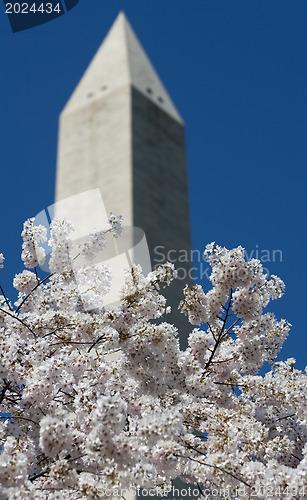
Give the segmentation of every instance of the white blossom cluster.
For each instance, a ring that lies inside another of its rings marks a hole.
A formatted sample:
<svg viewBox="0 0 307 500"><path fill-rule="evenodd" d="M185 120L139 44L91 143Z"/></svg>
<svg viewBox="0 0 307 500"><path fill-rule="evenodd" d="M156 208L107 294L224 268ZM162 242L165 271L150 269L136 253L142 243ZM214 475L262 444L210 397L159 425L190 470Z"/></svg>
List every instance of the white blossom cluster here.
<svg viewBox="0 0 307 500"><path fill-rule="evenodd" d="M50 276L39 277L36 267L45 254L41 246L48 232L30 220L24 224L22 257L27 269L15 277L13 283L18 293L18 300L12 306L1 287L0 309L0 499L100 499L120 491L141 487L167 490L176 476L206 492L206 498L217 498L216 493L224 488L229 498L300 499L307 497L307 393L306 372L296 370L294 358L278 363L275 358L288 334L290 325L284 320L278 321L272 313L264 311L271 299L279 298L284 290L284 283L275 276L267 278L258 260L245 261L243 248L228 250L213 244L207 246L205 255L212 268L212 289L206 292L199 285L185 289L181 309L195 327L186 333L189 347L181 351L176 327L167 322L168 305L160 290L177 277L174 267L169 263L145 276L137 265L127 274L119 305L105 308L102 300L110 286L111 275L107 266L94 267L94 258L106 245L105 233L94 233L77 248L86 260L86 265L75 265L71 238L72 226L68 221L54 220L51 225ZM120 237L121 219L111 214L110 219L112 235ZM271 363L271 370L261 376L259 370L265 362ZM1 266L5 258L0 254Z"/></svg>
<svg viewBox="0 0 307 500"><path fill-rule="evenodd" d="M111 212L109 216L108 221L110 225L111 231L113 236L116 238L120 236L122 232L122 216L115 215L115 214Z"/></svg>
<svg viewBox="0 0 307 500"><path fill-rule="evenodd" d="M40 264L44 263L45 257L45 251L43 247L39 245L41 242L45 242L47 239L47 228L41 225L34 225L34 218L27 220L24 224L23 230L21 234L23 239L22 252L21 258L24 262L25 266L29 268L33 268Z"/></svg>

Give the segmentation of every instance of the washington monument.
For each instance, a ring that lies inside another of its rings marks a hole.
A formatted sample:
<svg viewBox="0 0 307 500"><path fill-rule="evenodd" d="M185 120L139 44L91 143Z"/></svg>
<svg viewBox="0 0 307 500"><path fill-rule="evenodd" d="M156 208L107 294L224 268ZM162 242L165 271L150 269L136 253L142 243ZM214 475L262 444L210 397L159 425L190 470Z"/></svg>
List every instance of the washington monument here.
<svg viewBox="0 0 307 500"><path fill-rule="evenodd" d="M99 188L106 211L123 215L123 225L140 227L145 233L150 251L152 268L183 251L190 254L190 233L184 131L184 124L170 97L140 44L125 15L121 12L65 106L60 117L58 156L56 183L56 202L91 189ZM174 312L183 296L182 287L191 281L186 275L191 263L175 261L175 266L181 268L180 279L173 283L167 295ZM88 222L87 208L78 202L74 209L84 218L84 225ZM175 324L184 320L183 315L178 315Z"/></svg>

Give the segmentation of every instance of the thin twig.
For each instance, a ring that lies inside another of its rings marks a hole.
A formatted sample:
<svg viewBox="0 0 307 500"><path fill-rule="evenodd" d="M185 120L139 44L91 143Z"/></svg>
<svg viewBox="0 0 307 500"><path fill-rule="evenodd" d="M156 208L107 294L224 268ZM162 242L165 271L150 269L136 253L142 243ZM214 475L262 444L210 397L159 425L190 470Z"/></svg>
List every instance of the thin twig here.
<svg viewBox="0 0 307 500"><path fill-rule="evenodd" d="M227 330L224 334L225 337L227 334L229 334L230 330L240 321L240 318L238 318Z"/></svg>
<svg viewBox="0 0 307 500"><path fill-rule="evenodd" d="M3 313L7 314L19 322L29 330L34 336L36 339L36 335L34 331L26 324L24 320L23 320L17 316L14 316L16 315L10 313L10 312L5 310L5 309L0 308L0 311L5 312ZM18 310L14 311L17 312L17 311Z"/></svg>
<svg viewBox="0 0 307 500"><path fill-rule="evenodd" d="M211 361L211 364L217 364L230 361L234 359L234 357L224 360Z"/></svg>
<svg viewBox="0 0 307 500"><path fill-rule="evenodd" d="M34 268L34 269L37 281L38 286L40 283L40 282L37 271L37 267Z"/></svg>
<svg viewBox="0 0 307 500"><path fill-rule="evenodd" d="M104 339L105 335L104 334L98 338L91 346L88 350L88 353L90 353L90 352L100 341Z"/></svg>
<svg viewBox="0 0 307 500"><path fill-rule="evenodd" d="M28 480L32 482L34 481L38 478L44 476L50 472L50 468L48 466L48 468L40 472L41 473L36 473L32 476L27 479L30 479Z"/></svg>
<svg viewBox="0 0 307 500"><path fill-rule="evenodd" d="M3 289L1 285L0 284L0 289L4 298L6 303L11 311L13 310L7 298Z"/></svg>
<svg viewBox="0 0 307 500"><path fill-rule="evenodd" d="M205 496L199 483L197 481L197 486L199 491L202 497L203 496L205 498L207 497Z"/></svg>
<svg viewBox="0 0 307 500"><path fill-rule="evenodd" d="M213 358L222 339L224 330L227 320L229 311L231 306L232 296L232 290L231 288L229 302L227 307L226 310L225 318L223 320L223 324L222 326L215 345L211 354L208 361L205 366L205 370L203 374L204 375L206 370L207 370L211 363Z"/></svg>
<svg viewBox="0 0 307 500"><path fill-rule="evenodd" d="M288 418L292 417L296 415L294 412L293 414L287 415L283 417L278 418L277 421Z"/></svg>
<svg viewBox="0 0 307 500"><path fill-rule="evenodd" d="M69 328L73 328L74 326L73 324L69 324L62 327L59 327L52 331L42 336L42 338L45 338L51 335L56 333L58 331L65 330L63 329Z"/></svg>
<svg viewBox="0 0 307 500"><path fill-rule="evenodd" d="M10 417L12 420L17 419L21 419L27 421L29 421L38 426L41 424L39 424L33 420L25 417L19 416L12 416Z"/></svg>
<svg viewBox="0 0 307 500"><path fill-rule="evenodd" d="M11 382L5 382L5 384L0 394L0 404L2 404L2 403L5 398L5 394L6 392L9 388L11 384Z"/></svg>
<svg viewBox="0 0 307 500"><path fill-rule="evenodd" d="M210 324L208 323L207 323L211 332L212 335L215 341L216 343L217 341L217 340L215 335L212 329Z"/></svg>
<svg viewBox="0 0 307 500"><path fill-rule="evenodd" d="M16 314L19 311L22 306L26 301L32 294L36 289L46 281L53 276L54 273L52 273L50 274L36 285L26 296L19 305L16 310Z"/></svg>
<svg viewBox="0 0 307 500"><path fill-rule="evenodd" d="M189 459L193 461L195 461L203 465L214 468L220 471L229 475L235 479L241 482L250 488L252 487L243 479L234 475L234 474L216 465L205 463L191 457L189 457L181 456L181 458L184 458ZM196 448L192 447L191 445L187 445L188 447L189 448L204 456L206 456L205 453L202 452ZM178 456L180 457L180 455L176 455Z"/></svg>

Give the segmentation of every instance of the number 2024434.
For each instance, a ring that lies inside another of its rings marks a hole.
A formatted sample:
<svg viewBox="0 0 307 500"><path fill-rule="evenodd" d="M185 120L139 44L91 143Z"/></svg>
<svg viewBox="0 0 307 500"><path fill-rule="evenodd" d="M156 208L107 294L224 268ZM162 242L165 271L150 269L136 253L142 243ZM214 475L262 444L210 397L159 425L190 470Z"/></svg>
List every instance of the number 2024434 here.
<svg viewBox="0 0 307 500"><path fill-rule="evenodd" d="M54 5L50 2L46 3L5 3L6 9L6 14L18 14L39 13L56 13L61 14L62 10L60 3Z"/></svg>

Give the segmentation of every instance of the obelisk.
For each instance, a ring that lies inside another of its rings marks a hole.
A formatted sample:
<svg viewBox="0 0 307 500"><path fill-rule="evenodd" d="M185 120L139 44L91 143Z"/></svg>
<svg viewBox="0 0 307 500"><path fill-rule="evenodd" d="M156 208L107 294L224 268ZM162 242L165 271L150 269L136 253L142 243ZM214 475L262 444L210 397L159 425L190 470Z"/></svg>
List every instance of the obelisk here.
<svg viewBox="0 0 307 500"><path fill-rule="evenodd" d="M176 311L178 304L183 297L182 288L187 283L192 283L187 274L191 266L191 262L178 262L178 255L190 255L190 231L184 129L184 124L170 97L140 44L125 15L121 11L109 32L64 108L60 117L58 157L56 183L56 202L91 189L99 188L107 211L122 215L124 225L140 227L145 233L150 251L152 267L171 258L180 270L180 279L173 283L167 295L174 312L169 320L178 324L184 324L185 318ZM86 206L83 210L85 225L87 215ZM80 211L80 205L74 209Z"/></svg>

